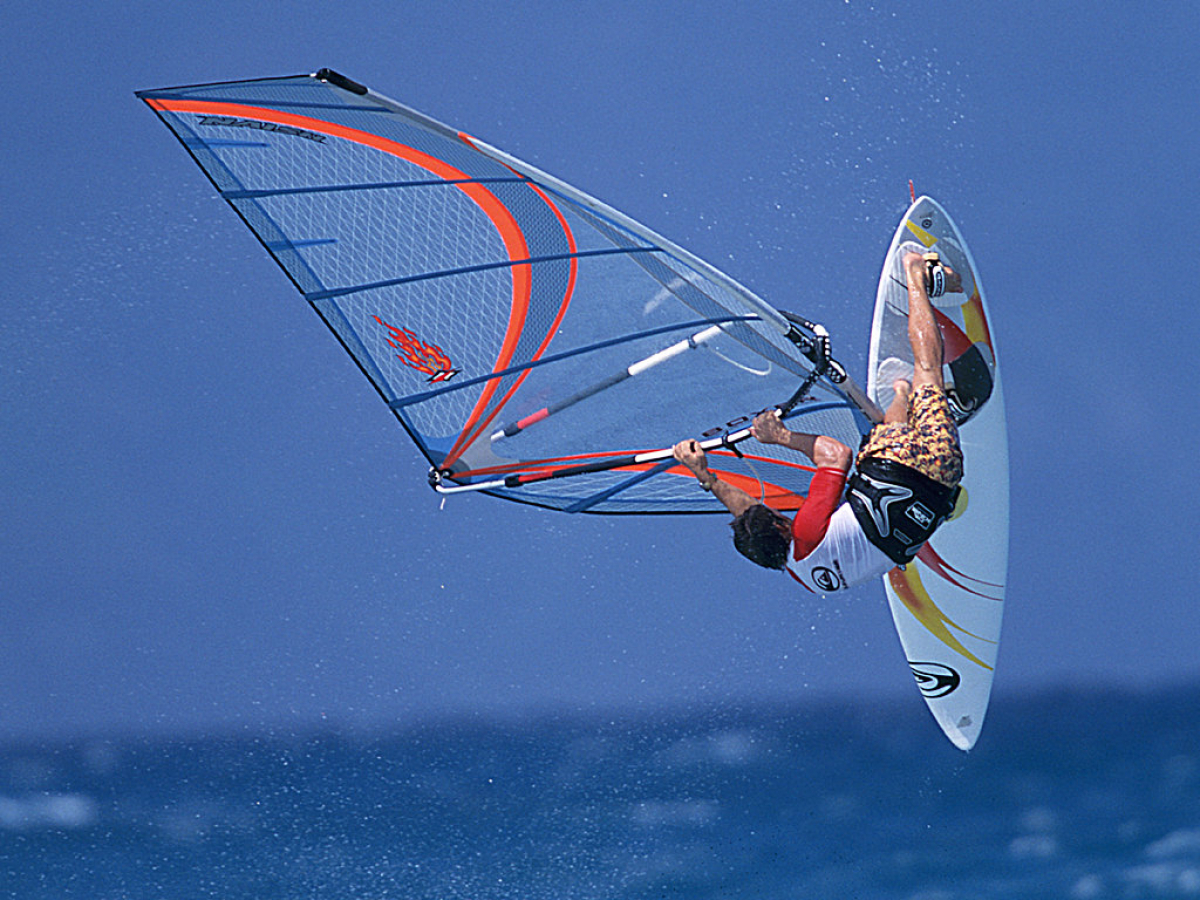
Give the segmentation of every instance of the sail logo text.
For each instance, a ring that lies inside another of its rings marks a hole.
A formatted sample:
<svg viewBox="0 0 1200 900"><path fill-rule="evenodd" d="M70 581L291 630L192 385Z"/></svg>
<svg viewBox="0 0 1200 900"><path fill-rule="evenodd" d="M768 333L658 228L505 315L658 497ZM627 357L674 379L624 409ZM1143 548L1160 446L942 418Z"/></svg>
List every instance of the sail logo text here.
<svg viewBox="0 0 1200 900"><path fill-rule="evenodd" d="M202 115L199 124L205 126L213 126L248 129L266 131L301 137L312 141L324 143L327 136L290 126L276 123L214 115Z"/></svg>

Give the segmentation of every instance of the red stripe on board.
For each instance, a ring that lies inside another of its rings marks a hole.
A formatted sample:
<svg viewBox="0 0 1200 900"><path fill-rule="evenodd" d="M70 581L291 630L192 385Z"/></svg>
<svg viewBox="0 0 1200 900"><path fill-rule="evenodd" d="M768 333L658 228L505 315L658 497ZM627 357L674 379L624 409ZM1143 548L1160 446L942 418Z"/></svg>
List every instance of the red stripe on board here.
<svg viewBox="0 0 1200 900"><path fill-rule="evenodd" d="M972 347L972 342L957 324L943 313L935 308L934 311L936 320L943 339L944 349L944 360L947 364L956 360L964 353Z"/></svg>
<svg viewBox="0 0 1200 900"><path fill-rule="evenodd" d="M943 559L928 542L918 550L917 558L926 564L936 574L958 588L985 599L1000 601L1002 598L983 593L968 586L958 579L962 578L981 586L1003 590L1004 585L987 582L969 575L952 566Z"/></svg>

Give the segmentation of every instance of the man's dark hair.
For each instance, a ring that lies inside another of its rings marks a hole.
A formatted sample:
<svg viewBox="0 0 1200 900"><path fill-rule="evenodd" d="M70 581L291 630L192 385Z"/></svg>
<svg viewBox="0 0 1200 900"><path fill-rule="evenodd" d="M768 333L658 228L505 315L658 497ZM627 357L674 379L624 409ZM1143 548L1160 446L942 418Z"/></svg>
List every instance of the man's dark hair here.
<svg viewBox="0 0 1200 900"><path fill-rule="evenodd" d="M734 520L731 526L734 532L734 546L741 554L758 565L777 570L785 568L791 543L779 530L779 525L785 518L762 503L752 506Z"/></svg>

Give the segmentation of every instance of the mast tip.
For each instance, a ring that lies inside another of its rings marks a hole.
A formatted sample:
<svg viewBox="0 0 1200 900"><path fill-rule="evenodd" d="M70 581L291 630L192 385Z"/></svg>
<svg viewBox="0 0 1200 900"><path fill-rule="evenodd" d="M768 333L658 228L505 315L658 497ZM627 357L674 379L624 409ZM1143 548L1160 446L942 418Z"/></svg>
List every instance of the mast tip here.
<svg viewBox="0 0 1200 900"><path fill-rule="evenodd" d="M329 68L322 68L315 73L315 77L356 94L365 95L368 93L368 89L364 86Z"/></svg>

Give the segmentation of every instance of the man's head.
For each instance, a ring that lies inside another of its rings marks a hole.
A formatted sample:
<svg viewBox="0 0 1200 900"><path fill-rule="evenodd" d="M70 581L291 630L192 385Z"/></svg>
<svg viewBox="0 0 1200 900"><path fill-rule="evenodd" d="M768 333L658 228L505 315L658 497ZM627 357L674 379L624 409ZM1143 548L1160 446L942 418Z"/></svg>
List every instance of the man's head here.
<svg viewBox="0 0 1200 900"><path fill-rule="evenodd" d="M738 552L758 565L772 569L783 569L786 565L791 544L790 530L791 522L785 517L761 503L752 506L735 519L731 526L734 532L734 544Z"/></svg>

